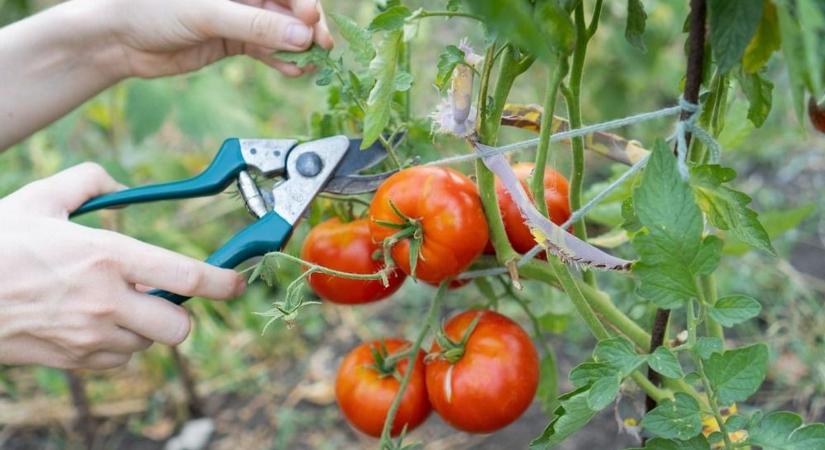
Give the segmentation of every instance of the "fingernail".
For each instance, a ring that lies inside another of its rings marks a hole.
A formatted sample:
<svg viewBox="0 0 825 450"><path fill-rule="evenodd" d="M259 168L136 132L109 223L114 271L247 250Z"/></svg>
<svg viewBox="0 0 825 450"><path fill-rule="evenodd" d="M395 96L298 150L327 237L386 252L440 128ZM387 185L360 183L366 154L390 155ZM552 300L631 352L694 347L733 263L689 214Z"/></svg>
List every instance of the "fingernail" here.
<svg viewBox="0 0 825 450"><path fill-rule="evenodd" d="M312 36L311 30L305 25L297 23L292 23L287 26L286 35L286 41L291 45L298 47L303 47L307 45Z"/></svg>

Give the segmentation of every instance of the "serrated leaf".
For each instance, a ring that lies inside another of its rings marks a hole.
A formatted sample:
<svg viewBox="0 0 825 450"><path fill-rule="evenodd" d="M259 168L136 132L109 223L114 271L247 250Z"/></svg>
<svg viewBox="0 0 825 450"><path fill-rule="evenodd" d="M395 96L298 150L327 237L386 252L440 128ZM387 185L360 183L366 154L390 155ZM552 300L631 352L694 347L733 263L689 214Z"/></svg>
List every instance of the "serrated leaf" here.
<svg viewBox="0 0 825 450"><path fill-rule="evenodd" d="M612 376L604 377L595 381L590 387L587 399L587 403L589 408L594 411L599 411L603 409L613 402L618 394L620 388L621 380L617 373Z"/></svg>
<svg viewBox="0 0 825 450"><path fill-rule="evenodd" d="M640 261L633 265L633 270L640 278L640 294L663 308L679 308L689 299L698 297L695 278L697 268L704 268L708 262L712 262L711 247L705 248L701 255L701 259L697 260L701 250L702 218L689 185L681 178L673 154L662 140L658 139L642 176L641 184L633 191L633 204L637 218L646 229L635 236L632 243L640 257Z"/></svg>
<svg viewBox="0 0 825 450"><path fill-rule="evenodd" d="M686 441L676 440L671 440L659 438L654 438L647 441L644 448L627 449L630 450L710 450L710 445L707 440L703 435L698 435Z"/></svg>
<svg viewBox="0 0 825 450"><path fill-rule="evenodd" d="M370 32L360 26L350 18L336 13L330 12L328 15L336 25L342 37L346 40L355 61L364 66L368 65L375 55Z"/></svg>
<svg viewBox="0 0 825 450"><path fill-rule="evenodd" d="M708 311L711 317L720 324L725 327L730 327L748 320L758 315L761 310L761 306L759 302L752 298L744 295L733 295L721 298Z"/></svg>
<svg viewBox="0 0 825 450"><path fill-rule="evenodd" d="M586 362L577 366L570 372L569 379L575 388L579 388L587 386L592 384L598 380L606 377L619 375L617 369L605 363L595 362Z"/></svg>
<svg viewBox="0 0 825 450"><path fill-rule="evenodd" d="M740 70L737 76L743 92L749 101L748 118L757 128L762 126L769 115L772 105L772 101L773 83L762 77L759 72L748 74Z"/></svg>
<svg viewBox="0 0 825 450"><path fill-rule="evenodd" d="M541 435L534 439L530 444L530 449L540 449L549 448L558 444L580 429L590 421L596 412L589 408L587 403L588 393L588 389L579 389L559 397L561 404L554 412L554 417L547 426Z"/></svg>
<svg viewBox="0 0 825 450"><path fill-rule="evenodd" d="M411 16L412 12L406 6L398 5L387 9L374 17L368 28L369 32L384 31L393 31L402 30L407 18Z"/></svg>
<svg viewBox="0 0 825 450"><path fill-rule="evenodd" d="M704 165L694 168L691 172L691 182L699 205L707 214L710 222L719 229L730 231L736 237L754 247L765 251L771 254L775 253L767 233L758 219L756 212L748 207L751 197L722 184L735 178L735 171L716 165Z"/></svg>
<svg viewBox="0 0 825 450"><path fill-rule="evenodd" d="M616 369L622 377L627 376L646 360L644 357L636 353L634 345L627 339L620 336L599 341L596 346L593 353L594 359L598 362L604 363Z"/></svg>
<svg viewBox="0 0 825 450"><path fill-rule="evenodd" d="M628 0L627 7L627 16L625 32L625 38L632 46L646 53L646 47L644 43L643 37L646 26L647 15L644 9L644 6L641 0Z"/></svg>
<svg viewBox="0 0 825 450"><path fill-rule="evenodd" d="M728 405L745 400L758 390L766 376L768 357L768 348L763 344L755 344L750 346L713 354L708 359L705 364L705 372L716 392L719 402L724 405Z"/></svg>
<svg viewBox="0 0 825 450"><path fill-rule="evenodd" d="M315 44L305 51L297 52L279 51L274 54L273 57L286 62L290 62L295 64L299 67L304 67L308 65L312 65L323 66L329 59L329 50L323 48Z"/></svg>
<svg viewBox="0 0 825 450"><path fill-rule="evenodd" d="M721 353L723 349L723 343L721 339L714 337L699 337L693 349L693 350L701 359L708 359L713 353Z"/></svg>
<svg viewBox="0 0 825 450"><path fill-rule="evenodd" d="M378 51L369 68L375 79L375 83L370 92L367 102L365 114L363 136L361 148L367 148L377 140L389 122L390 118L392 98L394 93L396 68L401 40L401 31L394 31L387 34L379 45Z"/></svg>
<svg viewBox="0 0 825 450"><path fill-rule="evenodd" d="M740 0L736 1L722 0L709 0L709 15L710 37L713 54L720 72L724 74L741 61L746 48L755 34L761 20L764 0Z"/></svg>
<svg viewBox="0 0 825 450"><path fill-rule="evenodd" d="M435 80L435 84L440 90L444 90L447 86L452 76L452 74L456 66L464 62L465 53L457 47L449 44L439 56L437 64L437 72Z"/></svg>
<svg viewBox="0 0 825 450"><path fill-rule="evenodd" d="M760 220L767 232L770 239L773 240L789 230L795 229L800 223L811 215L816 208L815 204L809 204L797 208L782 210L767 211L760 215ZM750 250L750 246L738 240L730 239L726 241L723 249L724 253L732 255L741 255L746 253Z"/></svg>
<svg viewBox="0 0 825 450"><path fill-rule="evenodd" d="M158 131L165 121L172 109L174 96L170 85L166 83L152 82L137 80L129 84L124 111L125 119L128 126L132 140L136 143L140 143L147 137Z"/></svg>
<svg viewBox="0 0 825 450"><path fill-rule="evenodd" d="M554 356L547 355L542 358L540 365L540 378L536 393L536 396L539 400L543 411L549 414L559 405L558 398L558 370Z"/></svg>
<svg viewBox="0 0 825 450"><path fill-rule="evenodd" d="M745 73L750 74L758 72L768 61L773 53L781 48L781 40L778 17L776 7L771 1L765 1L763 12L759 25L753 37L745 50L742 60L742 65Z"/></svg>
<svg viewBox="0 0 825 450"><path fill-rule="evenodd" d="M760 447L764 450L804 450L825 448L825 424L820 423L804 425L801 417L795 413L787 412L774 412L765 416L752 427L748 431L750 442Z"/></svg>
<svg viewBox="0 0 825 450"><path fill-rule="evenodd" d="M648 356L648 364L651 369L668 378L675 379L679 379L683 377L684 373L677 357L672 351L665 347L658 347L653 353Z"/></svg>
<svg viewBox="0 0 825 450"><path fill-rule="evenodd" d="M702 429L702 424L699 404L695 399L685 393L676 393L673 400L665 400L647 414L641 422L642 427L654 435L667 439L674 439L687 440L699 434Z"/></svg>

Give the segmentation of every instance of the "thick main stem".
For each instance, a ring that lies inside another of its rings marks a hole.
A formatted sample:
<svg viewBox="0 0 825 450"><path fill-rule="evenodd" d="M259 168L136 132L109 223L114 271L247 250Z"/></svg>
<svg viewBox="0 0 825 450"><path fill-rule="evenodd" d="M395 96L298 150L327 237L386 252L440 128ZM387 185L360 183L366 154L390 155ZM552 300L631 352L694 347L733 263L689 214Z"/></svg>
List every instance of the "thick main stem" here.
<svg viewBox="0 0 825 450"><path fill-rule="evenodd" d="M683 94L684 99L690 103L697 104L699 100L699 93L703 76L705 38L706 4L705 0L691 0L691 6L688 41L688 50L685 86ZM670 310L659 309L656 314L653 329L665 329L670 316ZM663 333L652 333L649 347L652 352L663 343L665 337ZM648 370L648 380L657 385L661 379L656 371ZM655 406L655 400L648 396L646 405L648 412ZM681 115L682 120L687 119L691 113L684 110ZM687 133L685 137L688 144L690 143L691 134Z"/></svg>

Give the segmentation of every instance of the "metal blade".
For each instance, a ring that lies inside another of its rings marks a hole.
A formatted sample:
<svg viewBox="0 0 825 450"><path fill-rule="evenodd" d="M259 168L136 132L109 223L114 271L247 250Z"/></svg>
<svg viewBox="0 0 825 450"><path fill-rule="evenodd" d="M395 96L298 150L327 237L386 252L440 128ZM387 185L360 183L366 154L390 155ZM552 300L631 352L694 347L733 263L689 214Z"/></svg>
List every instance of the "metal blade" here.
<svg viewBox="0 0 825 450"><path fill-rule="evenodd" d="M375 191L382 182L397 171L390 171L382 173L370 175L351 175L337 176L328 182L324 188L324 192L342 195L349 195L366 193Z"/></svg>
<svg viewBox="0 0 825 450"><path fill-rule="evenodd" d="M350 139L349 147L343 161L339 164L334 173L334 177L338 177L350 175L375 166L386 158L387 153L382 144L378 142L363 150L360 149L361 139Z"/></svg>

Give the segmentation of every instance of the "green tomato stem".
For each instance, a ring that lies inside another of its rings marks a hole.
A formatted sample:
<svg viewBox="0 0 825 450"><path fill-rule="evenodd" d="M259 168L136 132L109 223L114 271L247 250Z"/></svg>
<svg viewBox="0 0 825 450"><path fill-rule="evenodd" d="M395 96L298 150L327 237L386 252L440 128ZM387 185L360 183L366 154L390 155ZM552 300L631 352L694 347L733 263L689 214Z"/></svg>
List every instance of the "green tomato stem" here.
<svg viewBox="0 0 825 450"><path fill-rule="evenodd" d="M484 23L484 19L481 17L470 13L458 11L421 11L414 17L417 19L421 18L434 17L458 17L467 18L479 21Z"/></svg>
<svg viewBox="0 0 825 450"><path fill-rule="evenodd" d="M547 83L545 95L540 130L539 142L535 159L534 171L530 183L530 190L537 208L544 216L548 216L548 211L544 198L545 194L544 183L545 171L550 145L550 138L552 134L552 126L558 91L561 83L568 70L566 58L559 57L551 74L547 79Z"/></svg>

